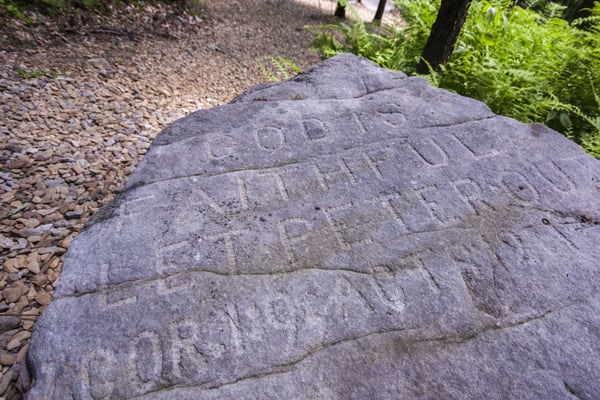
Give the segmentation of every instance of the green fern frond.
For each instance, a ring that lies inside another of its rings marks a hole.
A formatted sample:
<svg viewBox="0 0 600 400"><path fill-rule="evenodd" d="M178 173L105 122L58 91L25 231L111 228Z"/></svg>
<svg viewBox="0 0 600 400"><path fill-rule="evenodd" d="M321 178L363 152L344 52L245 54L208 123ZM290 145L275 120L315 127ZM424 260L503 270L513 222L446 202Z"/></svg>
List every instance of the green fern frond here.
<svg viewBox="0 0 600 400"><path fill-rule="evenodd" d="M276 82L289 79L301 71L301 69L293 62L283 57L279 56L266 55L262 59L258 58L256 61L261 74L271 81Z"/></svg>

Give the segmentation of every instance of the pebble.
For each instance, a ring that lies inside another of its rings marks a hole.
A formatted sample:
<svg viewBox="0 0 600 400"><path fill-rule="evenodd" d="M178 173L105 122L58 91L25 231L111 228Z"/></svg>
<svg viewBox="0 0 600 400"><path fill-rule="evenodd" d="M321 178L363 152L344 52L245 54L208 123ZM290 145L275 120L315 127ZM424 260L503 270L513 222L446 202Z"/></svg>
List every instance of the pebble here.
<svg viewBox="0 0 600 400"><path fill-rule="evenodd" d="M27 265L27 268L31 273L36 274L40 273L40 266L38 262L32 262Z"/></svg>
<svg viewBox="0 0 600 400"><path fill-rule="evenodd" d="M13 337L7 345L6 348L9 351L16 349L20 347L23 340L28 339L31 337L31 332L27 331L20 331Z"/></svg>
<svg viewBox="0 0 600 400"><path fill-rule="evenodd" d="M20 281L17 281L12 284L6 288L2 290L2 295L7 303L14 303L18 301L20 297L27 293L29 289L26 284Z"/></svg>
<svg viewBox="0 0 600 400"><path fill-rule="evenodd" d="M15 244L12 240L4 236L5 235L0 235L0 248L8 249L12 248Z"/></svg>
<svg viewBox="0 0 600 400"><path fill-rule="evenodd" d="M45 306L49 304L51 300L51 296L49 293L45 292L39 292L35 297L35 299L40 305Z"/></svg>
<svg viewBox="0 0 600 400"><path fill-rule="evenodd" d="M64 215L67 220L78 219L83 215L83 212L77 211L69 211L64 214Z"/></svg>
<svg viewBox="0 0 600 400"><path fill-rule="evenodd" d="M22 330L18 328L17 329L13 329L9 331L3 332L5 333L0 334L0 345L5 349L7 345L15 334Z"/></svg>
<svg viewBox="0 0 600 400"><path fill-rule="evenodd" d="M3 366L11 366L15 363L16 359L15 355L10 353L0 352L0 364Z"/></svg>
<svg viewBox="0 0 600 400"><path fill-rule="evenodd" d="M0 315L0 333L5 333L3 332L9 331L19 326L21 322L20 318L15 316L10 316Z"/></svg>
<svg viewBox="0 0 600 400"><path fill-rule="evenodd" d="M2 395L6 392L9 385L13 379L17 375L11 370L9 370L2 378L0 382L0 395Z"/></svg>

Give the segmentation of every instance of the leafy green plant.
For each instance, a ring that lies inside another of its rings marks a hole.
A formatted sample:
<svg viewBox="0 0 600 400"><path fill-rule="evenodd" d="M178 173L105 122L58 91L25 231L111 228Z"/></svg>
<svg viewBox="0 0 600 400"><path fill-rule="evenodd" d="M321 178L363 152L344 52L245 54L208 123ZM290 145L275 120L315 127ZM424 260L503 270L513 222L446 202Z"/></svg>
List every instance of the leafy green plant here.
<svg viewBox="0 0 600 400"><path fill-rule="evenodd" d="M264 76L272 82L276 82L289 79L300 72L301 70L295 63L283 57L279 56L275 57L275 56L268 55L256 60L258 67L262 74Z"/></svg>
<svg viewBox="0 0 600 400"><path fill-rule="evenodd" d="M12 0L0 0L0 15L4 14L8 14L12 17L22 21L28 21L27 17L24 14L20 6Z"/></svg>
<svg viewBox="0 0 600 400"><path fill-rule="evenodd" d="M312 46L322 52L325 58L344 52L350 52L370 59L387 68L394 69L401 69L404 56L397 57L396 53L401 52L407 48L403 45L404 41L403 37L398 37L393 29L363 22L357 14L355 9L349 6L352 17L352 23L329 24L318 26L308 26L304 28L315 35ZM374 28L384 32L384 34L372 32Z"/></svg>
<svg viewBox="0 0 600 400"><path fill-rule="evenodd" d="M473 2L470 17L451 60L437 78L440 86L486 102L495 112L513 117L525 122L544 122L582 144L583 137L600 134L600 130L591 122L600 115L598 99L594 88L600 86L600 32L594 27L590 30L581 29L554 15L562 15L562 10L549 8L550 16L545 16L533 11L500 3L484 2Z"/></svg>
<svg viewBox="0 0 600 400"><path fill-rule="evenodd" d="M16 71L21 78L25 80L41 77L45 75L42 71L38 71L36 70L32 71L28 71L21 69L17 69L17 71Z"/></svg>
<svg viewBox="0 0 600 400"><path fill-rule="evenodd" d="M595 88L600 87L600 3L596 2L588 17L577 19L570 23L561 18L564 7L547 1L538 1L536 6L540 12L515 6L510 1L494 0L483 0L472 3L467 21L450 60L438 74L432 71L426 78L436 85L486 102L494 112L513 117L525 122L543 122L580 143L591 155L600 156L600 102ZM375 33L372 27L356 18L352 25L336 24L308 28L316 37L313 45L327 57L349 51L366 57L385 67L413 74L435 18L439 3L422 0L403 0L395 2L409 26L405 31L395 31L389 28L382 33Z"/></svg>
<svg viewBox="0 0 600 400"><path fill-rule="evenodd" d="M26 80L40 78L42 77L54 79L59 78L68 78L72 76L72 71L66 71L62 72L62 71L55 68L43 71L37 70L32 70L30 71L19 68L15 69L15 71L22 79Z"/></svg>

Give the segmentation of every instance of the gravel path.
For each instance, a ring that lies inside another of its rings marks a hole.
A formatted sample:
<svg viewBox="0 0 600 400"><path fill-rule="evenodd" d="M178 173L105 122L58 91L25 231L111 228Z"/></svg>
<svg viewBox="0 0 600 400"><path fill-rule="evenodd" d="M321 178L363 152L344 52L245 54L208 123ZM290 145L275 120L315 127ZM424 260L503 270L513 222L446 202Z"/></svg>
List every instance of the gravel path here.
<svg viewBox="0 0 600 400"><path fill-rule="evenodd" d="M64 255L72 239L94 212L117 195L156 135L169 123L195 110L226 103L250 86L266 81L255 61L268 55L283 56L304 68L319 61L318 55L308 49L312 36L302 27L327 22L336 3L326 0L229 0L208 2L201 16L182 15L169 8L148 6L142 10L125 10L113 17L90 21L83 17L71 22L73 29L59 31L43 20L37 29L18 29L1 32L0 43L8 43L0 52L0 266L0 399L19 399L28 379L22 367L34 321L49 302L59 276ZM372 12L358 8L364 19L372 18ZM26 46L9 44L18 39L22 42L38 41Z"/></svg>

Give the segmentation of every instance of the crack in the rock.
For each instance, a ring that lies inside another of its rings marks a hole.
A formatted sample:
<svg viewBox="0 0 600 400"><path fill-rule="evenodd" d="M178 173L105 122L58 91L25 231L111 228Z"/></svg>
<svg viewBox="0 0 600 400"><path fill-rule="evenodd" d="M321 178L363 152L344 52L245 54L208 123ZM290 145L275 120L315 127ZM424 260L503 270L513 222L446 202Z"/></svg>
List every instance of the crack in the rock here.
<svg viewBox="0 0 600 400"><path fill-rule="evenodd" d="M402 145L410 136L407 132L406 134L360 144L345 148L342 152L334 151L325 153L299 160L279 161L263 167L245 168L241 167L237 168L233 168L225 172L211 173L200 173L188 175L178 175L162 179L154 180L147 182L141 181L136 184L124 189L123 194L136 188L148 186L159 183L195 177L208 178L243 172L258 172L290 166L300 165L314 162L322 158L335 156L344 157L348 153L360 149L392 142L402 141ZM494 118L498 116L494 115L462 121L454 122L446 124L434 125L422 127L410 125L405 126L407 131L412 130L421 130L430 128L458 126ZM187 137L183 139L163 145L161 146L169 146L173 144L179 144L183 143L187 140L196 140L197 136L192 137Z"/></svg>
<svg viewBox="0 0 600 400"><path fill-rule="evenodd" d="M261 379L267 377L281 374L289 372L293 370L306 359L331 348L339 345L364 339L368 337L415 330L415 328L391 328L375 332L371 332L366 334L350 338L342 339L318 346L316 346L305 354L289 362L268 367L266 371L240 377L230 381L222 383L215 382L198 385L175 385L158 389L153 391L147 392L133 399L143 399L146 395L163 392L168 392L179 389L188 389L211 390L220 389L227 386L235 385L241 382Z"/></svg>
<svg viewBox="0 0 600 400"><path fill-rule="evenodd" d="M181 385L166 387L146 393L136 398L141 399L146 395L154 393L164 392L168 392L179 389L198 390L217 390L229 386L235 385L241 382L256 380L293 371L300 364L309 358L317 354L330 349L336 346L376 336L386 335L403 332L419 332L418 328L410 327L405 328L392 328L368 333L350 338L342 339L315 347L302 356L287 363L277 365L270 367L265 371L237 378L228 382L222 383L213 382L200 385ZM418 343L437 342L441 344L463 344L487 332L513 328L535 321L543 319L552 314L570 306L566 306L556 309L543 311L541 315L530 316L508 324L502 324L498 322L494 325L487 326L474 332L469 336L458 338L436 337L432 338L414 339L406 338L404 343L409 344Z"/></svg>
<svg viewBox="0 0 600 400"><path fill-rule="evenodd" d="M563 384L565 388L566 391L577 398L577 399L584 400L585 397L579 393L578 392L576 389L571 386L564 380L563 379Z"/></svg>
<svg viewBox="0 0 600 400"><path fill-rule="evenodd" d="M80 291L72 294L56 296L55 299L77 298L82 296L95 294L104 295L108 292L114 292L122 290L131 289L141 286L148 285L157 282L161 282L167 279L190 274L205 274L226 277L248 277L271 276L276 276L299 273L307 271L316 271L338 273L344 273L357 274L370 276L376 273L369 271L361 271L349 269L345 269L310 267L286 270L275 272L238 273L215 271L191 268L180 270L174 273L141 279L105 284L94 290Z"/></svg>
<svg viewBox="0 0 600 400"><path fill-rule="evenodd" d="M224 176L230 174L241 173L246 172L250 173L255 172L261 172L291 166L298 166L318 161L323 158L332 157L336 156L341 157L347 156L347 153L371 146L400 141L404 144L409 135L397 136L369 142L347 147L342 151L334 151L316 155L317 156L309 156L303 160L274 161L269 165L250 168L238 167L223 172L209 173L205 172L188 175L173 176L168 178L160 179L147 182L142 181L124 189L122 193L126 193L136 188L149 186L163 182L174 181L184 179L197 177L204 178L210 178ZM408 127L411 129L418 129L414 127ZM187 138L191 140L196 138Z"/></svg>
<svg viewBox="0 0 600 400"><path fill-rule="evenodd" d="M441 128L458 126L473 122L477 122L496 118L499 115L493 114L487 116L470 119L438 124L428 125L417 127L420 131L422 129Z"/></svg>
<svg viewBox="0 0 600 400"><path fill-rule="evenodd" d="M478 330L467 336L461 337L441 337L420 339L411 341L412 342L435 342L451 344L462 344L474 339L485 333L490 332L513 328L546 318L550 314L561 311L566 308L570 307L572 304L554 309L545 310L541 314L532 316L526 316L525 318L519 319L513 322L503 323L499 321L492 325L485 326L484 328Z"/></svg>
<svg viewBox="0 0 600 400"><path fill-rule="evenodd" d="M97 294L101 295L122 290L131 289L141 286L163 281L167 279L185 275L207 274L225 277L261 277L263 276L274 277L291 274L296 274L315 271L329 273L341 273L356 274L364 276L372 276L380 274L373 269L365 271L351 268L326 268L313 266L297 267L291 264L288 268L278 271L242 272L218 271L194 268L183 269L173 273L157 276L114 283L106 283L102 284L96 289L84 291L78 291L75 293L63 295L55 295L55 299L77 298L86 295L92 295ZM458 226L444 228L424 230L405 235L404 238L417 237L426 234L433 234L444 233L450 231L464 231L473 230L477 228L465 228ZM439 288L439 284L434 280L434 284Z"/></svg>
<svg viewBox="0 0 600 400"><path fill-rule="evenodd" d="M530 205L526 206L518 204L513 204L514 207L518 208L522 208L528 210L534 210L553 215L554 216L566 220L570 218L573 221L557 221L556 223L559 225L590 225L590 227L595 227L600 225L600 217L592 216L588 215L584 212L580 212L569 210L565 211L553 209L549 209L544 207L540 205Z"/></svg>

